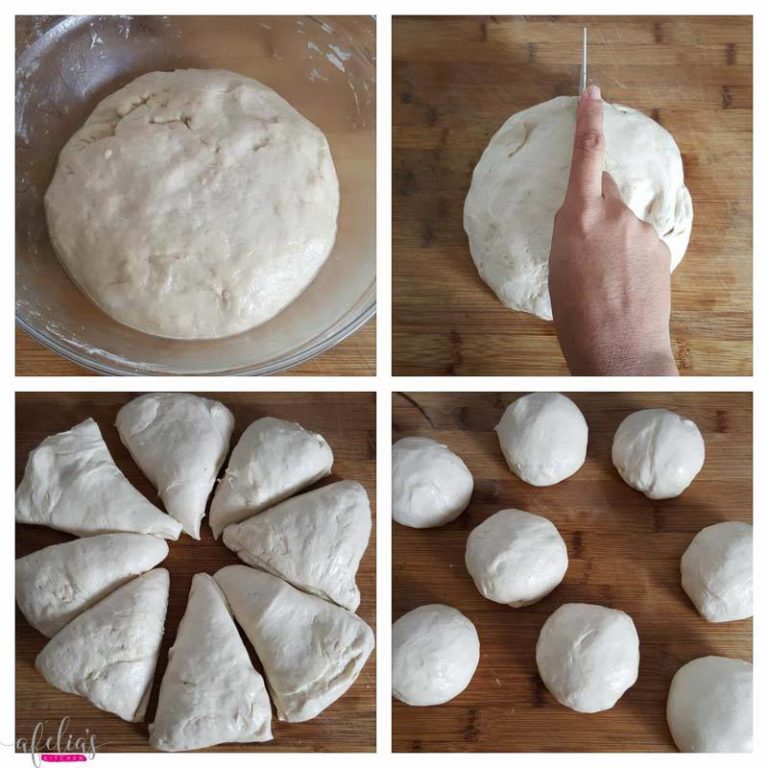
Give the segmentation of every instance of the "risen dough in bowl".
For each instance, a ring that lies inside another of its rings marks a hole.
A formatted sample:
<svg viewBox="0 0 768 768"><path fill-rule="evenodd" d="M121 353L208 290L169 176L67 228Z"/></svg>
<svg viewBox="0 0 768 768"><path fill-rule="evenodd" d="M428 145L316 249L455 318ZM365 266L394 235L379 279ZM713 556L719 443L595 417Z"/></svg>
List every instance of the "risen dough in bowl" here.
<svg viewBox="0 0 768 768"><path fill-rule="evenodd" d="M224 70L189 70L145 74L102 101L63 149L45 200L50 235L57 253L74 280L105 311L120 322L150 334L179 339L217 338L245 331L272 318L295 299L313 279L334 246L339 199L338 181L326 137L275 92L252 79Z"/></svg>
<svg viewBox="0 0 768 768"><path fill-rule="evenodd" d="M563 203L570 167L575 123L576 97L561 96L511 116L493 137L475 169L464 209L464 227L468 236L472 257L481 276L506 306L551 320L552 314L548 286L548 264L555 213ZM606 144L604 169L614 177L625 203L638 217L651 224L670 249L672 270L682 261L690 235L693 215L690 195L684 184L681 155L672 136L652 119L633 109L605 102L604 107L604 129Z"/></svg>

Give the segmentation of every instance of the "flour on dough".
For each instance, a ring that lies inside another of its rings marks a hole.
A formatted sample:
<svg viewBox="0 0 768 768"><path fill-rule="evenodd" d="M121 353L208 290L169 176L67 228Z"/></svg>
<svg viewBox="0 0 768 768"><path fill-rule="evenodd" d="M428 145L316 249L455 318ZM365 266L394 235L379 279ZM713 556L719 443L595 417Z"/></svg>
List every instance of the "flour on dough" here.
<svg viewBox="0 0 768 768"><path fill-rule="evenodd" d="M511 116L492 138L475 169L464 209L464 227L468 235L471 253L479 273L506 306L551 320L552 314L548 288L548 265L554 218L564 198L571 161L577 98L561 96ZM640 218L651 224L670 249L672 270L682 261L690 235L693 215L690 195L684 184L681 155L672 136L657 123L640 112L624 106L604 103L604 130L606 142L604 169L614 177L627 206Z"/></svg>
<svg viewBox="0 0 768 768"><path fill-rule="evenodd" d="M144 74L102 101L62 150L45 202L49 230L55 250L73 279L101 308L119 322L157 336L184 339L216 338L235 334L264 323L290 304L312 281L333 248L339 202L338 182L328 143L322 132L271 89L252 79L228 71L191 69Z"/></svg>

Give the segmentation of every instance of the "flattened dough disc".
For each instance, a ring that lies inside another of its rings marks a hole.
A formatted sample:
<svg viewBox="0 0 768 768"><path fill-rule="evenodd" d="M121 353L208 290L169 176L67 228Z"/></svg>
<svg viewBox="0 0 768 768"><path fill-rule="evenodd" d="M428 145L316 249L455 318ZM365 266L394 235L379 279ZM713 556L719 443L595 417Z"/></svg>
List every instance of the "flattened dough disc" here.
<svg viewBox="0 0 768 768"><path fill-rule="evenodd" d="M551 320L552 314L548 288L548 265L554 218L564 199L571 161L577 97L560 96L511 116L492 138L475 169L464 209L464 227L468 235L472 257L481 276L505 306ZM690 235L693 215L690 195L684 184L681 155L672 136L652 119L629 107L604 102L604 130L606 142L604 169L614 177L625 203L637 216L651 224L670 249L672 270L682 261Z"/></svg>

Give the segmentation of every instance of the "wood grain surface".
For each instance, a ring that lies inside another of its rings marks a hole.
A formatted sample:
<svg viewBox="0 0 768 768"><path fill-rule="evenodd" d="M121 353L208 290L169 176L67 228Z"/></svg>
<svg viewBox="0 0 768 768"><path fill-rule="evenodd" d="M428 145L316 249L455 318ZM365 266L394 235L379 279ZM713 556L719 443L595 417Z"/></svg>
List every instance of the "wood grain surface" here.
<svg viewBox="0 0 768 768"><path fill-rule="evenodd" d="M309 361L287 371L284 375L309 376L374 376L376 372L376 319L373 318L354 334L329 351ZM69 361L48 349L17 328L15 337L16 353L16 376L94 376L98 374Z"/></svg>
<svg viewBox="0 0 768 768"><path fill-rule="evenodd" d="M576 93L582 25L590 28L589 77L601 85L604 98L640 109L670 131L680 148L694 209L693 233L686 257L673 276L672 334L677 362L682 374L713 375L750 375L752 368L752 29L750 17L402 17L393 19L393 360L396 375L567 375L551 322L505 308L480 278L472 261L462 224L464 203L473 169L493 134L510 115L554 97Z"/></svg>
<svg viewBox="0 0 768 768"><path fill-rule="evenodd" d="M393 395L394 439L417 434L443 442L464 459L475 478L474 494L466 512L444 528L418 530L393 524L393 620L421 604L446 603L462 611L476 624L481 644L480 664L469 687L453 701L438 707L409 707L393 699L393 750L398 751L674 751L664 714L670 680L679 667L696 657L712 654L752 660L752 619L713 625L700 617L680 586L679 560L692 538L703 527L725 520L752 521L752 407L750 394L646 394L569 394L582 410L590 428L587 462L574 476L553 487L537 488L525 484L508 470L493 431L505 408L519 394L421 394ZM555 702L538 677L534 649L541 625L558 606L571 602L595 603L624 610L632 616L640 637L640 678L610 711L581 715ZM463 565L468 532L498 510L515 507L546 516L556 524L567 545L570 562L564 581L547 597L528 608L514 609L483 599ZM624 416L644 407L668 407L695 420L704 435L707 456L702 472L680 498L654 502L625 485L613 468L610 457L613 434Z"/></svg>
<svg viewBox="0 0 768 768"><path fill-rule="evenodd" d="M34 660L47 640L30 626L16 609L16 738L30 739L36 724L43 721L46 734L54 733L62 716L71 717L68 732L79 737L88 729L95 734L99 752L153 751L148 742L147 724L154 719L160 682L166 666L167 655L185 608L192 577L198 571L212 574L222 566L241 561L221 543L214 543L206 520L199 543L184 535L176 542L169 542L170 554L161 565L171 572L170 600L158 667L144 724L129 723L100 710L82 698L61 692L46 683L34 668ZM232 446L252 420L267 415L293 420L324 435L335 453L334 474L317 485L345 478L360 481L366 488L373 508L375 501L375 395L368 393L328 393L256 394L220 393L207 396L220 400L232 410L236 424ZM136 395L127 393L22 393L17 395L16 475L19 483L30 451L49 435L69 428L90 416L98 423L114 459L126 476L148 499L161 506L156 493L123 446L113 425L118 409ZM223 745L207 751L241 752L310 751L374 751L375 745L375 651L350 691L312 721L292 725L278 721L273 711L274 741L262 744ZM362 599L358 614L375 628L375 523L371 539L357 576ZM70 540L74 537L44 527L16 525L17 558L55 543ZM262 670L250 645L243 635L257 669Z"/></svg>

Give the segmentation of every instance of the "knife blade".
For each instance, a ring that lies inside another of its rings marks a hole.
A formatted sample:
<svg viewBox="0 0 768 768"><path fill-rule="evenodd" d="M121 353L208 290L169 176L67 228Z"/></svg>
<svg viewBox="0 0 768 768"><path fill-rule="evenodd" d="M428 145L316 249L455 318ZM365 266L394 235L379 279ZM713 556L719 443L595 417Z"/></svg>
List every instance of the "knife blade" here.
<svg viewBox="0 0 768 768"><path fill-rule="evenodd" d="M582 63L580 68L579 91L579 97L582 96L587 87L588 56L587 52L588 42L588 31L586 26L583 29L582 58Z"/></svg>

